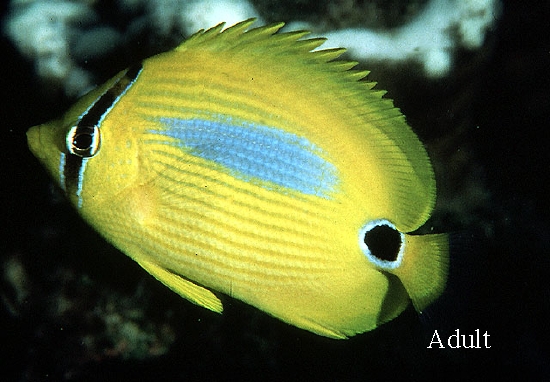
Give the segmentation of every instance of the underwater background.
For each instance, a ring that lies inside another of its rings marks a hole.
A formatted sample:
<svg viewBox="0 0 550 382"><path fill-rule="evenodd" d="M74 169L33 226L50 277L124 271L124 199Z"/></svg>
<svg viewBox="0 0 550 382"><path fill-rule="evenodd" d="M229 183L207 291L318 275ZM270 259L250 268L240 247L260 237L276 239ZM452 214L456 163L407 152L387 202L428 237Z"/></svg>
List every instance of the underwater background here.
<svg viewBox="0 0 550 382"><path fill-rule="evenodd" d="M408 27L420 23L426 9L440 10L437 20L448 20L448 10L467 2L478 15L492 15L483 27L451 20L441 28L448 39L436 49L441 59L435 70L419 55L385 56L384 50L372 55L350 51L346 58L359 60L359 67L372 70L368 78L387 91L426 146L435 168L439 191L436 209L425 229L452 233L451 269L447 289L441 298L419 317L411 306L401 316L373 331L343 341L327 339L287 325L243 303L223 296L224 315L218 315L185 301L151 277L129 258L110 246L76 214L27 148L25 133L29 127L60 116L80 95L135 61L172 48L198 28L214 14L210 1L21 1L1 2L2 116L1 149L0 233L1 381L122 381L245 380L280 381L365 381L373 379L452 380L549 378L550 354L547 344L550 314L549 136L546 131L550 120L550 26L550 3L518 2L411 0L223 1L228 16L250 16L251 8L264 22L287 21L322 36L355 27L381 37L418 32ZM488 348L473 349L427 348L436 329L444 343L458 328L465 335L488 332ZM430 34L417 34L423 45L436 39ZM476 28L477 35L466 41L464 28ZM199 16L177 18L175 11L191 14Z"/></svg>

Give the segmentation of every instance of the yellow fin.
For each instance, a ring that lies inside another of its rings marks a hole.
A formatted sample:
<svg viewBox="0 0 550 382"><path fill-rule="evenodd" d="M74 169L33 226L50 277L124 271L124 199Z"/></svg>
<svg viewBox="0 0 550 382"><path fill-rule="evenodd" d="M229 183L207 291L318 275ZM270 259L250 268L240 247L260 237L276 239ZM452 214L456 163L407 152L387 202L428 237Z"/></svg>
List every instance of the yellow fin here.
<svg viewBox="0 0 550 382"><path fill-rule="evenodd" d="M431 235L405 235L405 251L403 262L400 267L390 272L399 277L412 301L413 305L418 312L421 312L436 299L440 296L444 289L447 277L448 269L449 240L447 234L435 234Z"/></svg>
<svg viewBox="0 0 550 382"><path fill-rule="evenodd" d="M347 50L343 48L328 49L311 52L326 41L326 38L316 38L302 39L311 32L305 30L277 33L284 25L284 22L248 29L255 21L255 19L248 19L223 30L224 23L219 24L207 30L201 30L190 37L174 50L178 53L198 48L215 52L224 52L231 51L237 53L245 47L249 52L254 52L254 56L261 54L265 54L272 58L294 55L297 57L301 56L306 61L310 63L326 63L337 58ZM354 62L348 67L335 68L339 72L344 72L358 63Z"/></svg>
<svg viewBox="0 0 550 382"><path fill-rule="evenodd" d="M148 272L165 285L186 299L198 305L218 313L222 313L223 309L221 300L210 291L187 280L151 262L142 260L137 262Z"/></svg>

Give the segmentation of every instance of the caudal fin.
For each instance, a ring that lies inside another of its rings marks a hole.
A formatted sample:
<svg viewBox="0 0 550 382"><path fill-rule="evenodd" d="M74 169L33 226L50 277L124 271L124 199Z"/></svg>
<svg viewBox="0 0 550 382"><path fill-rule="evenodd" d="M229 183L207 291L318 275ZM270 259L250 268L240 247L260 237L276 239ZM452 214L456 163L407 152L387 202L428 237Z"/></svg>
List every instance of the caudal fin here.
<svg viewBox="0 0 550 382"><path fill-rule="evenodd" d="M399 277L412 301L413 305L418 312L420 312L440 296L445 288L447 278L449 261L449 239L447 234L435 234L431 235L405 235L405 250L402 263L399 267L390 272Z"/></svg>

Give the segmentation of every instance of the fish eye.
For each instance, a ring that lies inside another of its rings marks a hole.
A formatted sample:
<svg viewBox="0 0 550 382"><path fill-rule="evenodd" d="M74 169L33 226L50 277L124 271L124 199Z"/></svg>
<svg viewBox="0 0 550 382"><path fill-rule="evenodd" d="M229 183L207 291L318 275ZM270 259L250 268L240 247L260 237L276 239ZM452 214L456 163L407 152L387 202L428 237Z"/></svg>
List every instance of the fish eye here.
<svg viewBox="0 0 550 382"><path fill-rule="evenodd" d="M85 158L92 157L97 154L100 144L100 131L98 126L81 126L77 125L72 127L67 134L66 141L67 148L70 153Z"/></svg>
<svg viewBox="0 0 550 382"><path fill-rule="evenodd" d="M367 222L361 229L359 235L359 244L362 251L369 261L378 267L386 270L398 268L401 263L403 255L405 243L403 234L397 230L395 226L390 221L383 219Z"/></svg>

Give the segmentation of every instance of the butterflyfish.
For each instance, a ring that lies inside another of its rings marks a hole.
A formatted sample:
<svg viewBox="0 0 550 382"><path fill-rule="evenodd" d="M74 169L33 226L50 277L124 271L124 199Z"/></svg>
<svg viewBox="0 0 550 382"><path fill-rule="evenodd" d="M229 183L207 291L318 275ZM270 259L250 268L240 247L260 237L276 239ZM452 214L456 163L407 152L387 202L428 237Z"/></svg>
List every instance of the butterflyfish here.
<svg viewBox="0 0 550 382"><path fill-rule="evenodd" d="M220 295L232 296L294 326L331 338L346 338L375 328L399 315L411 303L419 313L439 296L445 288L449 240L446 234L413 234L432 214L436 193L434 174L427 152L398 109L365 79L368 72L354 69L357 63L339 59L345 48L318 50L324 38L304 38L308 31L280 32L281 23L251 29L254 20L246 20L224 30L224 23L198 32L173 50L149 58L121 72L82 98L58 120L30 128L27 134L29 147L55 180L82 217L106 239L169 288L191 302L219 313L223 310Z"/></svg>

